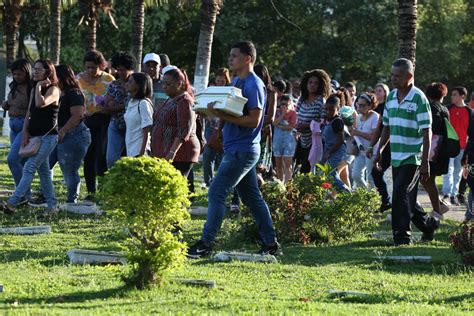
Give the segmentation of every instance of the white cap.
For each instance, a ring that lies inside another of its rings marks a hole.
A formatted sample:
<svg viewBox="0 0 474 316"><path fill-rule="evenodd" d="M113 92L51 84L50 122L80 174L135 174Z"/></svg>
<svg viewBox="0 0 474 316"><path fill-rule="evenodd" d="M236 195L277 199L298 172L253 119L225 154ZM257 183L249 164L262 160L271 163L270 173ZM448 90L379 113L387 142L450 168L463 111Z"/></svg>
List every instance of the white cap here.
<svg viewBox="0 0 474 316"><path fill-rule="evenodd" d="M164 67L161 72L162 77L166 72L167 72L174 69L178 69L179 68L173 65L169 65L165 67Z"/></svg>
<svg viewBox="0 0 474 316"><path fill-rule="evenodd" d="M159 66L161 63L161 61L159 55L154 53L149 53L145 55L143 59L143 64L147 63L149 61L153 61L157 63Z"/></svg>

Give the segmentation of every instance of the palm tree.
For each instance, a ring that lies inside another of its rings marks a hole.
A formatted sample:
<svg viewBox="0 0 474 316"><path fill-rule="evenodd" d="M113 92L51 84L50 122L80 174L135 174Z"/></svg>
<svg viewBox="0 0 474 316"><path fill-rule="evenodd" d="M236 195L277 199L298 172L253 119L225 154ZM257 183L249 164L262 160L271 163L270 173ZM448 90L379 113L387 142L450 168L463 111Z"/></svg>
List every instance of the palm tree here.
<svg viewBox="0 0 474 316"><path fill-rule="evenodd" d="M5 0L2 7L3 19L4 27L6 35L6 46L7 68L9 68L15 59L17 51L17 34L19 30L19 24L21 17L22 12L23 0Z"/></svg>
<svg viewBox="0 0 474 316"><path fill-rule="evenodd" d="M59 64L60 58L60 52L61 30L61 0L50 0L50 9L51 19L50 24L51 22L50 29L50 58L53 64Z"/></svg>
<svg viewBox="0 0 474 316"><path fill-rule="evenodd" d="M96 34L99 18L99 12L102 11L108 16L113 26L117 29L119 29L112 15L113 10L112 6L113 4L113 0L78 0L79 4L80 14L81 18L77 26L78 28L83 22L87 26L86 43L86 51L92 50L96 50Z"/></svg>
<svg viewBox="0 0 474 316"><path fill-rule="evenodd" d="M132 53L135 57L137 61L137 71L141 71L141 61L143 50L144 25L145 15L145 0L134 0L134 12L132 20Z"/></svg>
<svg viewBox="0 0 474 316"><path fill-rule="evenodd" d="M399 57L410 59L415 65L416 59L416 43L417 21L417 0L398 0L399 8L398 7L399 27Z"/></svg>
<svg viewBox="0 0 474 316"><path fill-rule="evenodd" d="M223 0L201 0L201 8L200 12L201 20L200 30L196 60L194 80L194 86L197 91L205 89L208 84L210 67L212 47L213 38L216 21L217 16L223 4Z"/></svg>

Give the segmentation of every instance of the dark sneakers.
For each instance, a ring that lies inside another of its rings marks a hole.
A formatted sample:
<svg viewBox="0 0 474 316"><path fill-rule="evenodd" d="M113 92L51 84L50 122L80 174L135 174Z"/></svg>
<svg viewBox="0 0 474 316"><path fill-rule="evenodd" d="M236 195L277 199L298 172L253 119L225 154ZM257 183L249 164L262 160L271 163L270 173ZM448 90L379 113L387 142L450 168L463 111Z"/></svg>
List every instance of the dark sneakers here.
<svg viewBox="0 0 474 316"><path fill-rule="evenodd" d="M48 207L45 197L41 194L34 198L30 199L30 202L29 200L28 205L33 207L44 208Z"/></svg>
<svg viewBox="0 0 474 316"><path fill-rule="evenodd" d="M281 245L277 242L275 242L275 243L271 245L263 244L261 248L257 253L263 256L267 255L282 256L283 254L281 247Z"/></svg>
<svg viewBox="0 0 474 316"><path fill-rule="evenodd" d="M212 245L208 244L201 240L200 239L197 243L192 246L188 248L187 256L188 258L197 259L208 257L212 254Z"/></svg>

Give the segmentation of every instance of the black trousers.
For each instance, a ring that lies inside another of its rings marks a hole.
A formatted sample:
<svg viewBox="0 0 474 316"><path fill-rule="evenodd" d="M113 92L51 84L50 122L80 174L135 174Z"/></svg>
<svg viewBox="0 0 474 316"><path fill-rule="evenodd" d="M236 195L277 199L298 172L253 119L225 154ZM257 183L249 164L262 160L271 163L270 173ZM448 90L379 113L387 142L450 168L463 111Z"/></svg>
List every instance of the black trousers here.
<svg viewBox="0 0 474 316"><path fill-rule="evenodd" d="M371 174L375 185L381 198L382 205L390 204L390 197L388 192L387 185L384 179L384 174L391 164L391 154L390 149L388 144L382 153L381 161L381 165L382 169L378 171L376 168L372 168Z"/></svg>
<svg viewBox="0 0 474 316"><path fill-rule="evenodd" d="M413 165L403 165L403 166L392 168L393 180L392 211L392 226L394 241L395 244L406 244L410 243L411 237L411 221L422 233L432 233L437 226L436 220L425 213L422 207L417 201L417 197L420 174L419 166Z"/></svg>
<svg viewBox="0 0 474 316"><path fill-rule="evenodd" d="M103 176L107 170L106 158L107 130L110 119L107 115L100 113L96 113L91 116L86 118L84 122L91 132L91 143L84 158L84 176L86 183L87 189L89 193L96 193L96 176Z"/></svg>
<svg viewBox="0 0 474 316"><path fill-rule="evenodd" d="M300 147L300 159L301 164L300 173L310 173L311 169L311 166L308 160L309 152L310 154L311 147L307 148Z"/></svg>

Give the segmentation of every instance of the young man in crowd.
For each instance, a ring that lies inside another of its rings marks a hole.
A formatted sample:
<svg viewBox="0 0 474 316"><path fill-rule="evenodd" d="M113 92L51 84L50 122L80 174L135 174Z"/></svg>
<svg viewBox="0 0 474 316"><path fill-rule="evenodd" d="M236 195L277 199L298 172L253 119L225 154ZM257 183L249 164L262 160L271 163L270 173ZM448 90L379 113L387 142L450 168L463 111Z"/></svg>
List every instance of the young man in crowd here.
<svg viewBox="0 0 474 316"><path fill-rule="evenodd" d="M439 227L439 221L427 215L417 200L417 193L420 177L429 178L429 166L428 157L430 148L432 119L429 102L423 92L414 86L414 70L412 61L402 58L394 62L391 69L391 80L394 88L388 96L383 116L383 128L378 151L374 162L376 168L380 168L381 153L390 138L393 180L392 211L392 227L395 246L411 243L411 222L423 232L422 241L432 241L434 232Z"/></svg>
<svg viewBox="0 0 474 316"><path fill-rule="evenodd" d="M149 53L144 56L143 63L143 71L151 77L153 81L153 101L155 108L161 106L166 100L168 98L165 93L163 87L160 74L161 72L161 60L159 55L154 53Z"/></svg>
<svg viewBox="0 0 474 316"><path fill-rule="evenodd" d="M235 187L243 201L251 210L258 227L262 243L262 247L259 253L263 255L269 254L276 255L281 255L280 246L277 242L272 220L268 207L262 196L258 186L255 166L259 158L260 152L260 132L262 128L265 110L266 96L264 84L261 80L252 70L256 60L256 50L254 44L250 42L239 42L232 47L228 60L230 70L234 73L233 86L240 88L244 97L248 99L244 107L243 116L237 117L229 115L214 108L214 102L208 105L209 109L224 122L223 132L224 148L224 154L217 174L210 186L208 196L208 210L206 222L203 229L201 240L188 249L188 257L195 258L210 256L212 252L212 246L223 221L226 208L225 202L228 195Z"/></svg>
<svg viewBox="0 0 474 316"><path fill-rule="evenodd" d="M458 200L458 190L462 174L462 166L461 162L467 142L467 134L471 112L470 108L466 106L465 101L467 94L466 88L458 86L453 88L451 94L451 106L449 106L450 122L458 135L461 149L459 153L456 157L450 159L448 173L443 176L443 188L442 186L443 199L446 203L450 203L453 205L459 205Z"/></svg>

